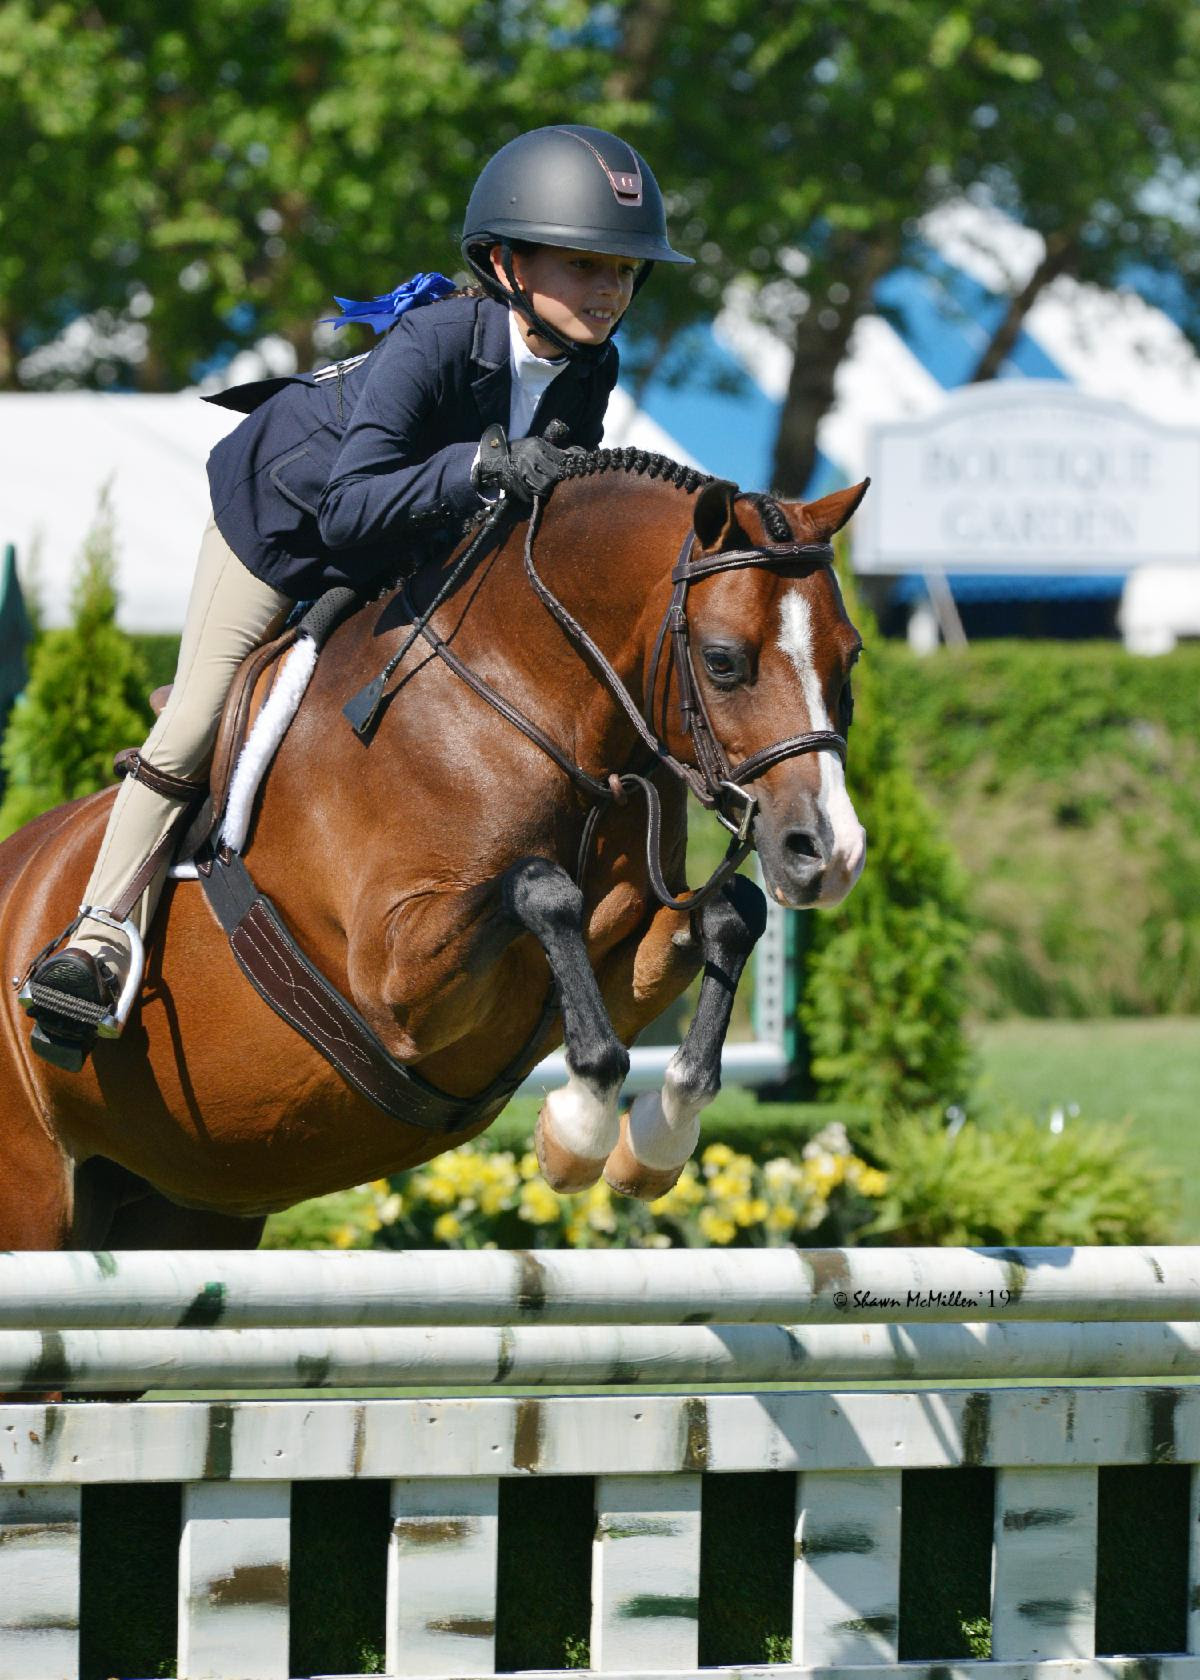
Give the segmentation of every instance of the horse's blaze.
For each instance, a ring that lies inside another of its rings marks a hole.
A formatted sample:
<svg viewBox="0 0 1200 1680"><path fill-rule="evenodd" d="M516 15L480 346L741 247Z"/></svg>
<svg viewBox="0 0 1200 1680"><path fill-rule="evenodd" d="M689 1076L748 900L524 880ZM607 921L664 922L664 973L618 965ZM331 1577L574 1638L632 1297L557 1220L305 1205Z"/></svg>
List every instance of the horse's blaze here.
<svg viewBox="0 0 1200 1680"><path fill-rule="evenodd" d="M817 754L821 781L816 805L821 828L830 838L821 890L814 903L827 907L839 903L852 889L865 862L866 837L848 794L843 766L835 753L824 751ZM833 729L817 665L811 605L798 584L786 592L781 600L778 645L797 673L807 716L807 729L814 731Z"/></svg>

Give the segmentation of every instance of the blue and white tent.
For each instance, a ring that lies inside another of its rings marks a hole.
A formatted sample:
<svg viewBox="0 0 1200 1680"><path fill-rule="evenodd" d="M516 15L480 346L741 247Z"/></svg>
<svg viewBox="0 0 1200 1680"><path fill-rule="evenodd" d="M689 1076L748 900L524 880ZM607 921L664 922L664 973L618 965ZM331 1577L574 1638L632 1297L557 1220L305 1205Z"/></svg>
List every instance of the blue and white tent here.
<svg viewBox="0 0 1200 1680"><path fill-rule="evenodd" d="M65 614L69 574L104 483L112 483L121 561L122 621L131 628L178 630L207 504L204 462L210 447L238 417L197 401L194 393L165 397L71 393L0 396L0 432L7 464L0 541L14 541L22 558L37 550L39 585L51 622ZM860 320L837 378L835 404L821 424L814 494L864 476L869 430L878 423L929 414L970 375L1004 308L1004 297L1028 277L1042 254L1041 238L992 212L966 203L925 218L922 262L889 273L877 289L878 312ZM635 401L624 386L613 395L605 442L658 450L755 488L770 485L773 444L790 368L790 351L763 320L780 292L756 300L734 288L711 327L693 329L671 358L688 370L684 379L651 378ZM1067 380L1090 394L1120 400L1164 423L1195 425L1200 412L1200 361L1171 316L1130 289L1112 294L1062 278L1040 294L1001 376ZM1179 633L1200 634L1200 562L1163 579L1144 568L1126 588L1122 614L1127 638L1151 651ZM1053 578L951 578L958 599L1036 591L1063 596L1120 591L1124 581L1109 574L1074 574ZM287 369L288 347L269 340L214 380L218 386ZM897 586L915 597L924 588L916 577Z"/></svg>

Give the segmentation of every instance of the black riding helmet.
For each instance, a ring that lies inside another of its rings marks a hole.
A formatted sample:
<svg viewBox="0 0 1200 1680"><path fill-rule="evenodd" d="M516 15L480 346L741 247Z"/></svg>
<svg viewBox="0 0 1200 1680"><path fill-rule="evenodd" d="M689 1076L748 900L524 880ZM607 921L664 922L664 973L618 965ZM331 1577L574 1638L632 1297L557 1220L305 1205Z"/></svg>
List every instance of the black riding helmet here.
<svg viewBox="0 0 1200 1680"><path fill-rule="evenodd" d="M606 347L575 344L543 320L516 281L512 261L513 245L550 245L642 260L634 292L644 283L655 260L686 264L694 260L675 251L669 242L662 196L649 166L631 146L607 131L579 125L563 125L532 130L507 143L485 166L473 189L466 212L461 249L467 264L489 294L519 309L535 330L572 356L591 358L602 356ZM500 284L491 266L489 252L498 243L509 290Z"/></svg>

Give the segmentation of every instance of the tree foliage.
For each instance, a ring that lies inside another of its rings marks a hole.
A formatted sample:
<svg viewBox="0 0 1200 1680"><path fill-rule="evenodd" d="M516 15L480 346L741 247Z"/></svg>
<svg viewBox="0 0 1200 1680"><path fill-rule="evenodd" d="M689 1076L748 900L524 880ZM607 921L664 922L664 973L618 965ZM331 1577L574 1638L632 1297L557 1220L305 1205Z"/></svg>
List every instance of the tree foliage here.
<svg viewBox="0 0 1200 1680"><path fill-rule="evenodd" d="M166 12L141 0L13 0L0 11L0 85L6 113L0 210L0 384L176 387L273 333L307 362L332 291L377 293L417 268L457 266L456 232L470 184L487 155L520 129L569 118L618 128L643 147L667 189L677 241L700 259L694 271L660 272L637 306L638 337L626 336L627 365L656 361L687 324L712 315L733 282L796 354L774 459L777 488L802 493L838 366L882 276L899 260L922 261L919 218L967 193L1003 208L1044 237L1046 258L1031 277L1017 273L980 374L994 373L1040 288L1057 275L1161 283L1198 336L1200 105L1195 92L1200 18L1190 0L942 0L826 0L818 7L776 0L436 0L181 0Z"/></svg>
<svg viewBox="0 0 1200 1680"><path fill-rule="evenodd" d="M120 748L139 743L146 733L144 668L130 640L115 624L116 601L112 511L106 491L83 549L73 587L71 624L66 628L44 632L36 646L29 685L13 709L0 753L8 781L0 816L0 833L6 836L47 809L97 790L112 782L112 757Z"/></svg>

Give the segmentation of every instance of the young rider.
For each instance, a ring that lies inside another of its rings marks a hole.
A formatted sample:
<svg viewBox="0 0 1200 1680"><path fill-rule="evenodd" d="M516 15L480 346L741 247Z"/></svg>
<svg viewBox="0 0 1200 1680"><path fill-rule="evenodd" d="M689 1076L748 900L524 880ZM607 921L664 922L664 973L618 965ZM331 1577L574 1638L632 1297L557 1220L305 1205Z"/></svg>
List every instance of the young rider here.
<svg viewBox="0 0 1200 1680"><path fill-rule="evenodd" d="M186 802L203 781L228 689L242 658L281 628L295 604L342 583L367 590L386 576L449 548L470 516L499 492L528 502L561 477L565 454L542 436L553 419L566 424L572 444L596 447L619 362L611 337L654 261L689 262L669 245L661 195L649 167L627 143L601 130L567 124L531 131L506 144L485 166L469 199L460 249L479 285L462 294L441 276L421 276L371 305L349 305L346 317L392 328L374 350L311 375L262 381L210 399L248 416L211 452L208 467L214 514L203 536L171 696L115 800L70 943L38 961L30 977L35 1050L61 1067L81 1069L100 1022L130 971L133 950L116 917L98 920L88 912L119 907L144 937L168 867L164 853L132 909L123 906ZM481 460L480 439L498 423L508 436L497 440Z"/></svg>

